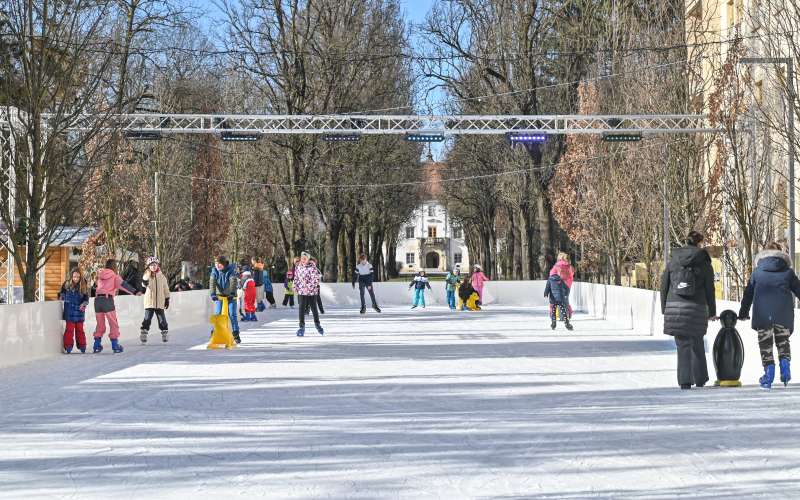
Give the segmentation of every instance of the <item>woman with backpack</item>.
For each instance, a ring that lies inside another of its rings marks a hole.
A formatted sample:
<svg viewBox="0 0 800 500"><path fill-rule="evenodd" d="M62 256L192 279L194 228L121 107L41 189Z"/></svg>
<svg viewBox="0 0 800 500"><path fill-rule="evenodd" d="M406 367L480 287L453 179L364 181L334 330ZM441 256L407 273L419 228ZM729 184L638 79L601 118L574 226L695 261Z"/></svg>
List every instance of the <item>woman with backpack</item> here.
<svg viewBox="0 0 800 500"><path fill-rule="evenodd" d="M717 320L714 283L714 274L709 253L698 245L705 239L699 232L693 231L688 236L684 246L673 251L668 267L663 273L661 283L661 309L664 316L664 333L674 337L678 350L677 377L681 389L690 389L692 385L702 388L709 379L703 338L707 332L708 322Z"/></svg>

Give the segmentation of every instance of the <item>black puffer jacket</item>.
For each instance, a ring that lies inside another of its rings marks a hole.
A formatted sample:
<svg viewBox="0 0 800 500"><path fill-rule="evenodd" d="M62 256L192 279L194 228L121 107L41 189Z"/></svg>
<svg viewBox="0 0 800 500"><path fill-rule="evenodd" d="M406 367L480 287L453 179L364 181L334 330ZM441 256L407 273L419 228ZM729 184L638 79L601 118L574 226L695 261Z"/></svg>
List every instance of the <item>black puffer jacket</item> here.
<svg viewBox="0 0 800 500"><path fill-rule="evenodd" d="M706 334L708 325L708 318L716 315L716 308L714 282L714 274L709 254L705 250L694 246L688 245L674 251L668 268L662 276L661 293L661 309L664 316L664 333L673 336L701 337ZM674 293L671 280L682 267L692 267L695 278L695 294L691 297L683 297Z"/></svg>

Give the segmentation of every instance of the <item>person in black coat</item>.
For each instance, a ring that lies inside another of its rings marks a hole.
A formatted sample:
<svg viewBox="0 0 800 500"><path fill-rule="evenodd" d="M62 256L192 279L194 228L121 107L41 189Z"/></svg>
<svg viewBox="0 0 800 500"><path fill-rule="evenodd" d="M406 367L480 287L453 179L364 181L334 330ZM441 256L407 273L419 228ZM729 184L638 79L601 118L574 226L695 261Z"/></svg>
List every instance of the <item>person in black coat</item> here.
<svg viewBox="0 0 800 500"><path fill-rule="evenodd" d="M143 273L139 269L139 262L133 259L128 261L124 272L122 275L123 280L126 282L137 292L144 293L144 288L142 284L142 279Z"/></svg>
<svg viewBox="0 0 800 500"><path fill-rule="evenodd" d="M714 274L709 253L698 246L703 240L703 234L693 231L688 236L684 247L674 250L668 267L663 273L661 283L661 309L664 316L664 333L674 337L678 352L677 377L681 389L690 389L693 384L701 388L709 379L703 338L707 332L708 322L716 319L716 305L714 283Z"/></svg>
<svg viewBox="0 0 800 500"><path fill-rule="evenodd" d="M793 331L794 321L794 313L793 294L800 299L800 281L792 268L789 255L783 252L779 244L770 242L767 248L756 256L755 262L756 266L750 278L743 297L739 314L739 319L747 319L752 304L753 308L752 328L757 331L762 363L765 372L759 381L762 387L770 388L775 376L775 361L773 353L773 344L777 347L781 372L781 381L787 384L790 379L790 351L789 338Z"/></svg>

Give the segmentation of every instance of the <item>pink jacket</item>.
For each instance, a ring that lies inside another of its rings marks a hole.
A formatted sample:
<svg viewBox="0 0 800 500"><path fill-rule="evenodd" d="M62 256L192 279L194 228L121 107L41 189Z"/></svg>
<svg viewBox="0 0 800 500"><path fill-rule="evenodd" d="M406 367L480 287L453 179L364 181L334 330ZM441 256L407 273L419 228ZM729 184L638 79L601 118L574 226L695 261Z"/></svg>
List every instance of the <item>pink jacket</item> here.
<svg viewBox="0 0 800 500"><path fill-rule="evenodd" d="M321 271L313 264L310 263L306 265L298 264L295 269L294 278L294 290L298 295L309 296L318 295L320 290Z"/></svg>
<svg viewBox="0 0 800 500"><path fill-rule="evenodd" d="M563 260L558 260L554 265L551 270L549 274L550 276L558 274L567 286L568 288L572 288L574 276L574 270L568 262Z"/></svg>
<svg viewBox="0 0 800 500"><path fill-rule="evenodd" d="M96 295L116 295L117 290L126 293L134 293L125 286L126 284L120 276L116 274L113 270L106 268L102 268L97 271Z"/></svg>
<svg viewBox="0 0 800 500"><path fill-rule="evenodd" d="M471 279L471 283L473 287L477 292L481 297L484 284L484 282L489 281L489 279L481 270L472 274Z"/></svg>

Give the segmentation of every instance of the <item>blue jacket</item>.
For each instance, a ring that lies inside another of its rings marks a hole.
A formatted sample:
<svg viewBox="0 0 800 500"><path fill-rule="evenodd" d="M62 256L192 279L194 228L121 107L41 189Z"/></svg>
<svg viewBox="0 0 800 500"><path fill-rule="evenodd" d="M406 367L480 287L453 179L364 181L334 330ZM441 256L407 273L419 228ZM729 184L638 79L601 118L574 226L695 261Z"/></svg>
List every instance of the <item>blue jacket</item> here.
<svg viewBox="0 0 800 500"><path fill-rule="evenodd" d="M58 298L64 302L63 309L63 320L76 323L85 321L85 311L81 311L81 306L88 306L89 300L88 294L81 293L79 287L73 287L70 282L66 282L62 285Z"/></svg>
<svg viewBox="0 0 800 500"><path fill-rule="evenodd" d="M263 271L263 281L264 289L266 293L272 293L273 291L273 285L267 271Z"/></svg>
<svg viewBox="0 0 800 500"><path fill-rule="evenodd" d="M221 271L214 267L211 273L209 290L210 288L210 295L213 297L221 296L231 298L235 298L237 294L238 280L235 270L235 266L231 264Z"/></svg>
<svg viewBox="0 0 800 500"><path fill-rule="evenodd" d="M569 291L565 283L559 275L551 275L547 281L544 293L544 297L549 297L551 304L566 304L568 300L568 295Z"/></svg>
<svg viewBox="0 0 800 500"><path fill-rule="evenodd" d="M800 281L790 266L789 256L781 251L773 250L760 252L756 258L756 268L750 278L742 300L739 315L742 319L748 316L751 305L753 305L752 328L758 330L770 328L774 325L784 326L792 332L794 324L793 294L800 298Z"/></svg>

